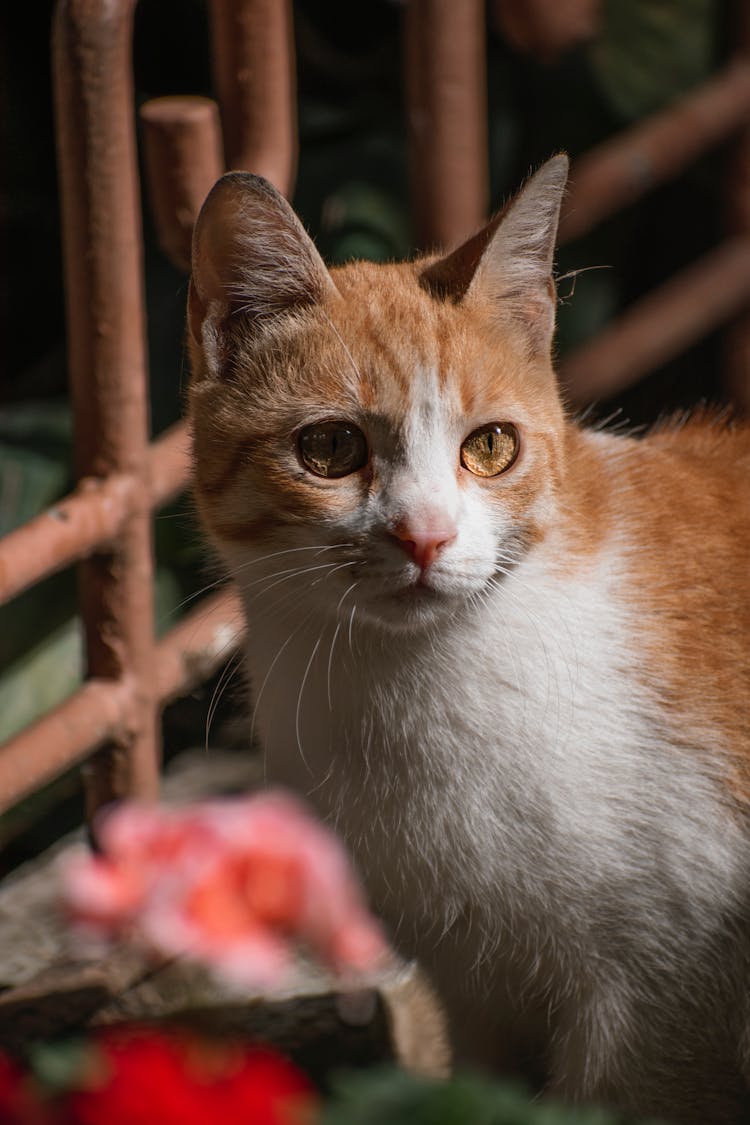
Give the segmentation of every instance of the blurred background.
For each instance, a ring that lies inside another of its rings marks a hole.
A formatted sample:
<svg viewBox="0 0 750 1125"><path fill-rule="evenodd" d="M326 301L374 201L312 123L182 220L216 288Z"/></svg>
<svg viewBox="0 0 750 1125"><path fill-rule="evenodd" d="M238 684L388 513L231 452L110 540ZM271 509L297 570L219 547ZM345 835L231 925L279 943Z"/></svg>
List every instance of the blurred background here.
<svg viewBox="0 0 750 1125"><path fill-rule="evenodd" d="M3 141L0 163L0 341L0 535L17 527L70 490L72 482L58 202L49 54L52 0L35 0L34 4L6 3L0 16L0 115ZM731 53L734 12L729 4L710 0L603 0L596 38L564 45L502 16L503 4L488 8L488 90L491 206L497 209L531 169L562 148L574 157L679 98L716 70ZM409 255L418 242L410 208L402 83L401 4L379 0L297 0L294 4L299 102L300 156L294 204L329 262L361 257L382 260ZM557 274L584 270L574 281L562 281L557 348L562 359L634 301L722 238L728 145L715 148L684 174L560 251ZM72 572L48 580L0 609L0 743L67 696L79 684L83 659ZM206 9L201 0L140 0L136 15L134 64L137 101L172 93L212 94ZM182 331L187 281L160 252L144 206L152 429L156 435L180 416L186 374ZM722 403L722 333L715 333L617 398L596 404L588 418L636 427L699 403ZM175 623L181 606L211 575L186 498L157 516L156 619L160 633ZM0 819L1 874L83 818L78 773L72 772ZM206 715L216 679L165 714L166 755L205 740ZM232 720L240 708L242 689L237 680L222 699L209 741L232 742Z"/></svg>

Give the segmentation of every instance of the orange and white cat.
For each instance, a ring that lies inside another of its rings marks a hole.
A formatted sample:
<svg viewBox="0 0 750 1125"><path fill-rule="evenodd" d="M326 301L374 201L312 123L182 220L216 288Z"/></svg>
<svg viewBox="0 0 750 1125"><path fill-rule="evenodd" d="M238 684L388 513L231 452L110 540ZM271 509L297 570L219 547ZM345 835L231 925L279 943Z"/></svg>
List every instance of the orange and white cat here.
<svg viewBox="0 0 750 1125"><path fill-rule="evenodd" d="M289 205L262 179L238 172L223 177L209 195L196 226L189 314L193 375L190 396L197 504L209 535L239 585L246 609L254 728L263 746L269 778L301 790L342 833L399 948L425 964L447 1005L457 1057L484 1063L536 1055L545 1062L549 1088L572 1100L597 1100L686 1122L738 1121L750 1077L750 433L703 418L637 439L586 430L565 414L550 359L556 298L550 269L568 161L557 155L535 174L503 214L453 254L388 265L356 263L328 271Z"/></svg>

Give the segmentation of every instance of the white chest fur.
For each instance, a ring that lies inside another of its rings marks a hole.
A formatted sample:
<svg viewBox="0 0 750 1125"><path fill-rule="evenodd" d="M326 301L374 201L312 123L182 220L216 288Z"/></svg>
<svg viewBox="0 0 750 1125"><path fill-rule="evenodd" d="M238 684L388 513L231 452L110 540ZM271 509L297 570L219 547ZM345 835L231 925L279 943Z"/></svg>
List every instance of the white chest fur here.
<svg viewBox="0 0 750 1125"><path fill-rule="evenodd" d="M377 632L369 626L335 629L336 624L287 618L281 626L250 613L249 664L257 701L256 729L264 745L269 779L292 785L338 826L353 851L373 898L402 943L440 971L439 939L453 937L454 974L476 981L489 999L498 961L514 957L520 988L542 991L554 1007L573 994L579 1007L589 1005L588 1024L608 1025L601 1042L643 1037L642 1022L653 1004L674 1011L664 1029L682 1021L675 985L694 976L692 1002L722 941L722 918L738 909L746 853L741 832L722 808L719 788L691 747L673 745L653 693L638 676L638 636L627 608L617 596L616 559L600 558L588 574L567 581L553 576L541 552L509 575L484 603L438 632L410 637ZM576 1070L570 1045L563 1067L576 1092L611 1079L611 1059L597 1068L591 1052Z"/></svg>

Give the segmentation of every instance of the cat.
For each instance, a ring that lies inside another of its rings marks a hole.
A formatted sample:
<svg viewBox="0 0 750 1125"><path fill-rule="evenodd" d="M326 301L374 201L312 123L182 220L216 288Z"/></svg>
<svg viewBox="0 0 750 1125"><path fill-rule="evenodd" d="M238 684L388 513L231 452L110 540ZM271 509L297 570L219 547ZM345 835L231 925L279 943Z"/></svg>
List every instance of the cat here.
<svg viewBox="0 0 750 1125"><path fill-rule="evenodd" d="M394 264L354 263L328 270L290 205L261 177L230 172L212 189L196 224L188 311L195 498L208 537L239 585L247 617L253 729L263 748L268 778L301 791L346 840L398 948L426 966L446 1005L457 1060L481 1066L541 1065L549 1091L572 1102L594 1101L687 1123L737 1121L750 1080L750 565L750 431L703 415L636 438L582 428L564 408L551 361L556 299L551 267L568 158L548 160L490 225L453 252Z"/></svg>

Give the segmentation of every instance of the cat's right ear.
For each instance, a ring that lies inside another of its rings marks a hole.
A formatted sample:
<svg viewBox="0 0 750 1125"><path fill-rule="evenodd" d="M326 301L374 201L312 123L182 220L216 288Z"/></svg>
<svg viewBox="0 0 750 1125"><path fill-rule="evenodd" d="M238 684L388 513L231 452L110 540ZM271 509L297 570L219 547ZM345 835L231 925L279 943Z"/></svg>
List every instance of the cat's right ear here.
<svg viewBox="0 0 750 1125"><path fill-rule="evenodd" d="M244 172L232 172L223 176L214 186L204 202L195 225L192 249L192 270L188 306L188 326L193 340L200 345L230 327L232 319L241 317L244 326L260 326L282 313L314 304L338 293L330 275L312 241L288 202L270 183L261 177Z"/></svg>

